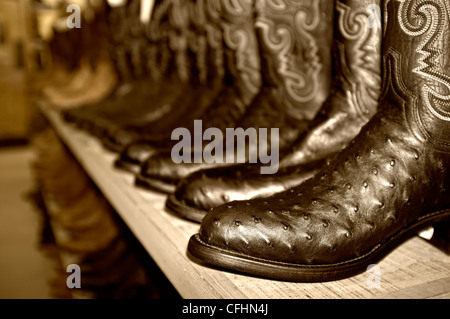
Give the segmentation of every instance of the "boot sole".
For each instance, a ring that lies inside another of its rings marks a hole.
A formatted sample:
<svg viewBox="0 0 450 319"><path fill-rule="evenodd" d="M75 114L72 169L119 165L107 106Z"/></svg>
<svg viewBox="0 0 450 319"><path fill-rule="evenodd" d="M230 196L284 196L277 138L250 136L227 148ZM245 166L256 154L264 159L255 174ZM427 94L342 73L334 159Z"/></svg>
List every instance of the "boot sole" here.
<svg viewBox="0 0 450 319"><path fill-rule="evenodd" d="M191 237L188 245L188 252L194 257L213 265L237 271L262 277L286 281L305 282L320 282L337 280L350 277L366 271L368 266L377 262L383 258L398 245L417 234L421 229L450 218L450 209L429 214L422 217L415 223L403 229L388 239L383 243L376 245L372 250L365 254L356 258L341 262L329 264L310 265L280 262L258 258L243 254L212 246L202 241L199 234L197 234Z"/></svg>
<svg viewBox="0 0 450 319"><path fill-rule="evenodd" d="M176 189L176 185L165 182L164 181L148 177L137 174L136 177L135 181L135 185L146 189L155 190L162 193L166 194L170 194L174 193Z"/></svg>
<svg viewBox="0 0 450 319"><path fill-rule="evenodd" d="M112 142L106 137L101 141L104 148L112 152L119 153L121 153L126 146L127 145L120 145ZM132 143L133 141L129 142Z"/></svg>
<svg viewBox="0 0 450 319"><path fill-rule="evenodd" d="M184 204L177 199L174 194L170 194L166 201L166 207L172 211L178 216L185 219L199 223L203 220L207 213L207 211L198 209Z"/></svg>
<svg viewBox="0 0 450 319"><path fill-rule="evenodd" d="M141 168L139 164L134 163L127 161L125 161L121 159L117 159L116 161L115 159L114 166L117 168L121 170L135 174L139 174L141 170Z"/></svg>

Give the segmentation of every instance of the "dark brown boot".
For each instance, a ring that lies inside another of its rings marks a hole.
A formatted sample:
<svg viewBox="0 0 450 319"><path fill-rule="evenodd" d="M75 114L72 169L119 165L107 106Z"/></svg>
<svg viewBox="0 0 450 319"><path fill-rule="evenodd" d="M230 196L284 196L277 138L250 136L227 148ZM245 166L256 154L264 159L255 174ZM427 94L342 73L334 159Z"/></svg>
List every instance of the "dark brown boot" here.
<svg viewBox="0 0 450 319"><path fill-rule="evenodd" d="M205 35L203 45L206 44L207 49L202 58L207 61L204 72L199 66L199 79L206 78L207 87L201 97L201 101L208 100L217 87L222 87L211 102L208 111L195 119L202 120L204 129L212 127L224 130L228 127L234 127L244 114L258 92L261 84L261 79L257 40L253 24L253 1L243 1L236 7L220 0L212 1L197 0L192 2L193 9L191 14L197 33L202 30ZM169 151L176 143L170 139L170 134L161 137L150 134L143 133L139 143L132 143L123 151L116 165L139 174L141 164L156 152L162 148L157 145L162 145L163 150ZM180 127L186 127L192 132L194 121L187 119Z"/></svg>
<svg viewBox="0 0 450 319"><path fill-rule="evenodd" d="M126 39L131 36L131 31L127 21L128 12L129 8L124 3L123 5L112 7L108 7L104 23L105 25L101 27L102 31L102 38L107 41L105 48L109 50L112 59L119 79L119 83L114 93L105 100L98 103L90 103L86 105L63 113L64 119L69 122L74 123L96 135L102 135L105 130L103 123L112 122L108 117L116 112L117 109L121 107L126 99L130 100L130 97L136 96L139 91L136 87L137 82L134 77L126 43ZM98 123L98 118L103 120Z"/></svg>
<svg viewBox="0 0 450 319"><path fill-rule="evenodd" d="M185 42L187 46L187 53L190 57L191 65L188 90L182 94L176 103L177 107L164 118L164 126L157 124L162 129L157 129L153 123L142 121L139 126L129 127L120 130L120 139L114 139L122 145L129 144L134 139L143 146L144 155L147 151L146 143L158 148L167 148L171 141L170 137L173 130L178 127L192 127L194 118L203 120L209 123L217 123L219 127L229 125L241 117L250 102L243 102L257 93L252 92L249 96L244 88L245 96L241 96L239 91L232 88L222 88L223 75L213 70L224 66L216 67L223 59L219 61L214 60L214 64L207 64L209 55L213 53L215 58L216 54L210 51L207 45L207 24L200 22L206 19L202 0L180 2L181 9L186 10L186 14L189 21L190 29L182 28L181 30L187 31L185 35ZM246 73L254 73L257 80L260 76L258 67L242 70ZM169 98L173 95L173 90L168 90L162 97ZM238 49L246 51L247 47L253 47L253 41ZM123 137L126 131L130 137L127 142ZM132 160L132 153L125 149L125 153ZM241 66L247 68L247 56ZM139 150L142 146L129 146ZM162 89L166 89L165 82ZM121 158L127 160L126 155ZM226 116L217 116L222 113ZM173 121L174 117L180 120ZM211 80L214 76L218 79ZM248 19L244 22L249 24ZM175 18L179 15L173 14ZM257 52L256 48L252 51Z"/></svg>
<svg viewBox="0 0 450 319"><path fill-rule="evenodd" d="M196 66L198 74L198 81L203 85L207 85L208 90L208 94L205 94L204 99L215 95L213 102L208 102L218 110L222 105L231 108L233 103L225 104L224 97L232 97L236 95L231 90L226 90L224 82L225 71L224 64L224 53L222 32L220 28L221 8L219 0L209 1L199 0L194 2L190 2L190 15L194 17L192 21L196 28L190 32L190 49L196 53ZM121 153L120 158L116 160L115 165L119 168L135 173L139 173L140 169L140 164L160 149L159 144L166 145L171 143L168 140L171 134L167 134L161 138L160 134L147 136L143 131L136 142L129 143ZM157 70L160 62L161 58L156 58L159 54L160 50L156 47L149 47L148 65L150 70ZM148 31L151 34L156 32L150 32L156 28L152 28ZM217 90L222 90L216 94ZM161 76L158 76L161 82ZM162 139L163 142L157 140Z"/></svg>
<svg viewBox="0 0 450 319"><path fill-rule="evenodd" d="M309 122L314 116L329 93L332 27L331 23L332 15L332 7L329 1L320 1L289 1L284 5L274 6L264 1L255 1L256 15L255 25L257 29L262 64L263 86L244 116L234 127L247 129L278 128L280 133L278 147L282 151L288 148L306 129ZM143 164L141 175L137 179L137 184L167 192L173 192L177 183L183 178L196 171L214 167L235 165L224 160L220 163L215 162L175 163L172 158L171 152L165 152L152 157ZM193 158L202 158L202 154L192 154Z"/></svg>
<svg viewBox="0 0 450 319"><path fill-rule="evenodd" d="M212 210L203 220L200 233L191 238L188 250L191 254L209 263L239 271L266 277L295 281L319 281L336 280L358 274L387 255L392 249L425 227L450 219L450 103L450 58L447 53L450 49L450 6L447 0L407 0L386 2L386 27L383 40L384 66L383 91L378 112L351 143L323 171L301 185L268 198L229 203Z"/></svg>
<svg viewBox="0 0 450 319"><path fill-rule="evenodd" d="M175 106L180 96L185 100L198 101L198 90L193 90L189 81L193 64L188 55L187 26L187 7L181 2L157 1L148 32L139 19L140 0L130 1L129 6L125 7L112 8L112 24L117 64L123 78L131 77L131 81L126 81L117 91L111 100L92 108L86 106L81 123L79 113L77 115L79 124L101 138L107 147L113 150L120 150L124 143L135 138L136 134L120 130L126 126L136 127L148 123L155 122L152 128L157 132L162 132L170 129L172 122L191 116L195 116L202 113L201 107L187 109L178 107L175 111ZM143 57L145 44L158 47L162 59L158 59L157 69L150 69L148 73ZM173 54L172 68L168 70L167 52L170 48ZM170 117L165 115L172 113Z"/></svg>
<svg viewBox="0 0 450 319"><path fill-rule="evenodd" d="M379 5L381 1L371 0L341 0L335 2L334 27L334 62L332 90L319 113L312 122L308 131L281 160L279 171L273 175L261 175L259 167L254 165L244 165L200 171L192 174L181 181L174 194L169 196L167 205L179 215L199 222L210 209L234 200L243 200L272 195L298 185L310 178L339 151L346 147L375 113L377 108L381 91L381 28L370 28L367 22L370 16L367 7L372 4Z"/></svg>

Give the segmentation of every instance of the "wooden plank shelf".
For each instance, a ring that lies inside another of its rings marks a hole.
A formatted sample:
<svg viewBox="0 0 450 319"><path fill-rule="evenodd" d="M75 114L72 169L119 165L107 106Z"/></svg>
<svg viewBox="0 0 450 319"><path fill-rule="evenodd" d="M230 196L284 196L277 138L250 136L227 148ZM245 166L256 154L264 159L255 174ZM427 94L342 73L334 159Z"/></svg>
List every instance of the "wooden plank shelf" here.
<svg viewBox="0 0 450 319"><path fill-rule="evenodd" d="M127 225L183 298L249 298L253 299L298 298L450 298L450 257L418 236L411 239L401 245L378 264L380 277L379 286L372 280L376 274L371 271L343 280L321 283L297 283L269 280L230 272L198 263L187 256L187 246L190 236L198 232L200 225L179 218L165 209L165 195L138 188L134 185L134 175L113 168L113 162L118 155L105 150L96 138L64 122L58 113L42 103L41 109L61 138Z"/></svg>

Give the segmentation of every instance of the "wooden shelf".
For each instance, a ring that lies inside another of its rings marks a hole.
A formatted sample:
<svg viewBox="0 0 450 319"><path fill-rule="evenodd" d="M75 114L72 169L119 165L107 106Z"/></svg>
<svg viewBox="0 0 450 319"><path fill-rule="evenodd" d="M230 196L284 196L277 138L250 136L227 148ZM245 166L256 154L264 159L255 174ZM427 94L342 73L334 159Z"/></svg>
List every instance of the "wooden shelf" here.
<svg viewBox="0 0 450 319"><path fill-rule="evenodd" d="M340 281L321 283L291 283L258 278L234 273L200 264L189 259L186 253L189 237L199 231L199 225L179 218L164 209L166 196L138 188L134 184L134 175L117 170L112 166L117 154L106 151L94 137L65 123L57 112L42 104L41 109L56 130L61 138L134 234L183 298L249 298L253 299L266 298L444 298L450 298L450 257L419 237L412 238L396 249L378 264L381 276L379 287L370 285L374 273L368 272Z"/></svg>

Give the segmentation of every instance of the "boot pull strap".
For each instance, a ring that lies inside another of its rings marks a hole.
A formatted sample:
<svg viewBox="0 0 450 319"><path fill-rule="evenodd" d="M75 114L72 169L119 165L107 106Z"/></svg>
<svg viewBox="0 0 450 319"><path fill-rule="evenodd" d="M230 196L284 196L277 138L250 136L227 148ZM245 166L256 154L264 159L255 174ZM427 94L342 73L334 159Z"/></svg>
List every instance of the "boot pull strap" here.
<svg viewBox="0 0 450 319"><path fill-rule="evenodd" d="M153 12L153 9L155 4L155 0L141 0L141 6L140 17L140 21L144 24L148 24L150 23Z"/></svg>
<svg viewBox="0 0 450 319"><path fill-rule="evenodd" d="M108 5L111 7L118 7L125 6L127 2L127 0L107 0Z"/></svg>

